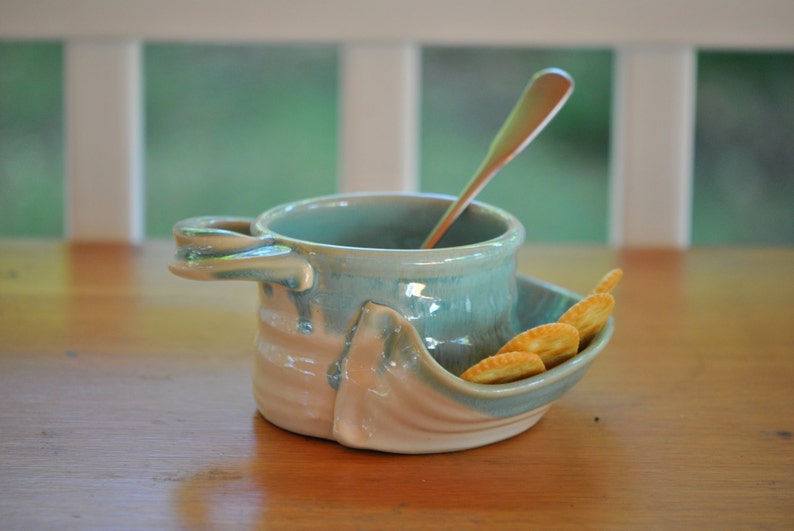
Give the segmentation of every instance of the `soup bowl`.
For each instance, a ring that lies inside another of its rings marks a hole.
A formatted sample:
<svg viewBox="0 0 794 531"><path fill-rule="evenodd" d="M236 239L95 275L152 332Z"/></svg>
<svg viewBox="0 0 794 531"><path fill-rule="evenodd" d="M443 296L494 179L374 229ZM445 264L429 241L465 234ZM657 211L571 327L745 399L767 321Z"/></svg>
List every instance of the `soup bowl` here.
<svg viewBox="0 0 794 531"><path fill-rule="evenodd" d="M497 351L502 344L524 328L554 319L580 297L562 289L516 275L516 254L524 239L524 227L511 213L481 202L473 202L434 249L420 249L421 242L454 198L427 194L338 194L293 202L267 210L255 218L206 216L187 219L174 225L177 252L169 268L177 275L194 280L242 280L256 282L259 291L258 332L253 377L254 396L259 411L269 422L292 432L335 440L347 446L401 453L422 453L462 450L506 439L531 427L557 398L577 381L611 335L611 321L579 356L537 377L502 385L481 385L458 378L465 369Z"/></svg>

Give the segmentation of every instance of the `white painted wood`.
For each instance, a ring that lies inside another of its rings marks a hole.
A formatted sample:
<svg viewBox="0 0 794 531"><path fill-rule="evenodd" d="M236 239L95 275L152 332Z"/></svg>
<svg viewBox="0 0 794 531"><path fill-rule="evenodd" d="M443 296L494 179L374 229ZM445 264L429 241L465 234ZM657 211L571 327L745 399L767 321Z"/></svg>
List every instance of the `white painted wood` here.
<svg viewBox="0 0 794 531"><path fill-rule="evenodd" d="M139 39L191 42L330 43L343 45L340 184L343 189L414 189L419 131L418 114L419 56L423 45L604 47L617 50L614 117L610 242L614 245L688 246L689 241L696 49L794 50L794 0L401 0L135 0L0 0L0 39L63 39L67 44L67 80L68 234L71 238L138 240L142 233L140 59ZM376 106L375 97L390 104Z"/></svg>
<svg viewBox="0 0 794 531"><path fill-rule="evenodd" d="M137 242L143 237L142 175L142 126L140 45L136 42L104 41L69 41L65 51L65 90L67 175L66 180L66 234L69 239L92 241L104 240Z"/></svg>
<svg viewBox="0 0 794 531"><path fill-rule="evenodd" d="M418 162L417 158L419 130L420 52L415 45L356 44L343 47L341 59L341 90L340 135L341 151L339 188L344 191L414 191L418 189Z"/></svg>
<svg viewBox="0 0 794 531"><path fill-rule="evenodd" d="M610 243L615 246L687 247L690 242L692 174L696 73L696 55L692 48L659 49L655 48L637 48L619 51L616 56L615 84L613 106L610 209Z"/></svg>
<svg viewBox="0 0 794 531"><path fill-rule="evenodd" d="M415 42L423 44L479 45L623 46L636 44L731 48L794 48L794 2L790 0L400 0L71 0L0 0L0 36L15 38L129 38L151 40L209 41L376 42Z"/></svg>

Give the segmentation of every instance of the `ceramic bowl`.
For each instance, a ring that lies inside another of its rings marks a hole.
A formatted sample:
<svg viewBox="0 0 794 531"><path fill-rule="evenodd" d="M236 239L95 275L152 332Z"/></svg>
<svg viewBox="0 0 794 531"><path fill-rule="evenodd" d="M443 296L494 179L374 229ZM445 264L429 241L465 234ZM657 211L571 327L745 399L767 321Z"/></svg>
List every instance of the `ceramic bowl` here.
<svg viewBox="0 0 794 531"><path fill-rule="evenodd" d="M555 320L580 297L566 290L516 275L516 254L525 232L514 215L477 201L470 206L435 249L423 250L416 247L454 198L422 194L348 194L309 199L276 207L255 218L200 217L182 221L175 226L177 253L170 267L175 274L197 280L244 280L257 282L260 296L259 327L253 379L255 400L262 415L273 424L297 433L331 439L348 446L400 453L424 453L463 450L508 438L531 427L558 397L575 384L610 338L614 324L611 320L587 348L574 358L536 377L504 385L481 385L462 380L457 376L523 329Z"/></svg>

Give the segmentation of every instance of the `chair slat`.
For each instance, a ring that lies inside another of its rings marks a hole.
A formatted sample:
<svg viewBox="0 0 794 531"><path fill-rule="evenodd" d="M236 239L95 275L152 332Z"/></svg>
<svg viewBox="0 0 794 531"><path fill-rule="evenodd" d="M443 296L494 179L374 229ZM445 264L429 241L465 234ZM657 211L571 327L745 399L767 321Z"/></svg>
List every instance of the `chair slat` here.
<svg viewBox="0 0 794 531"><path fill-rule="evenodd" d="M72 240L140 241L143 236L142 161L142 125L140 44L136 42L110 41L68 41L65 52L65 89L67 182L66 205L66 237Z"/></svg>
<svg viewBox="0 0 794 531"><path fill-rule="evenodd" d="M341 104L340 108L341 134L340 189L344 191L415 191L418 187L418 162L420 53L417 46L409 44L382 45L350 44L342 48L341 69Z"/></svg>
<svg viewBox="0 0 794 531"><path fill-rule="evenodd" d="M612 133L610 216L609 241L613 246L641 246L686 247L690 244L691 222L691 203L696 75L696 55L692 48L659 49L655 48L631 48L617 51L616 61Z"/></svg>

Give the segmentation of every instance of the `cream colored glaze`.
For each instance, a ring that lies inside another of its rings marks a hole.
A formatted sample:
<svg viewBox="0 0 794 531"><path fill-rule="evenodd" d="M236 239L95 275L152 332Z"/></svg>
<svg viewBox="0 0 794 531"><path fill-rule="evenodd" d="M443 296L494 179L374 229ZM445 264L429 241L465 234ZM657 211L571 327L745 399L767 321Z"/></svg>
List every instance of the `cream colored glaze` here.
<svg viewBox="0 0 794 531"><path fill-rule="evenodd" d="M344 350L345 337L327 332L323 327L324 319L316 315L312 319L312 332L307 334L300 333L301 319L287 289L273 285L271 296L266 295L260 289L260 297L264 299L259 312L259 332L253 372L254 396L259 410L266 419L278 426L297 433L323 438L332 439L333 410L336 392L329 384L327 374L330 367Z"/></svg>
<svg viewBox="0 0 794 531"><path fill-rule="evenodd" d="M451 399L434 389L434 378L453 379L476 395L483 386L463 381L448 373L433 360L413 328L400 314L384 306L368 303L364 306L346 353L346 338L323 330L321 315L313 316L314 328L310 334L298 333L300 318L287 291L276 287L268 297L267 306L260 309L260 332L254 370L254 395L258 408L265 418L276 425L292 432L335 440L347 446L400 453L421 453L455 451L484 445L511 437L526 430L536 423L549 407L550 403L507 417L494 417ZM401 348L399 352L389 352L389 338L393 333L407 338L410 348ZM343 354L338 392L329 381L329 368L334 366Z"/></svg>

